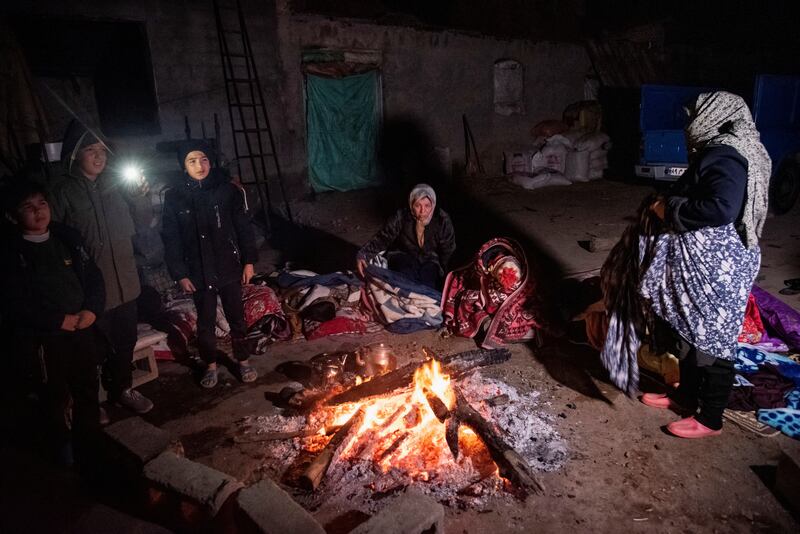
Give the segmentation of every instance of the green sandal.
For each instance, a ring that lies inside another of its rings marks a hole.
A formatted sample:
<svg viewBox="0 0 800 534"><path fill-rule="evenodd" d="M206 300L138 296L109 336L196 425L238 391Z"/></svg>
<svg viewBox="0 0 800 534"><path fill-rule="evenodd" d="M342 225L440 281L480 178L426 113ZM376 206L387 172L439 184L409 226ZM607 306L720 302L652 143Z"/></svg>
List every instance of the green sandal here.
<svg viewBox="0 0 800 534"><path fill-rule="evenodd" d="M218 382L218 369L207 369L204 374L200 381L200 385L204 388L208 389L212 388L216 386Z"/></svg>
<svg viewBox="0 0 800 534"><path fill-rule="evenodd" d="M241 364L240 362L239 367L240 376L243 383L249 383L253 382L257 379L258 375L257 371L249 364Z"/></svg>

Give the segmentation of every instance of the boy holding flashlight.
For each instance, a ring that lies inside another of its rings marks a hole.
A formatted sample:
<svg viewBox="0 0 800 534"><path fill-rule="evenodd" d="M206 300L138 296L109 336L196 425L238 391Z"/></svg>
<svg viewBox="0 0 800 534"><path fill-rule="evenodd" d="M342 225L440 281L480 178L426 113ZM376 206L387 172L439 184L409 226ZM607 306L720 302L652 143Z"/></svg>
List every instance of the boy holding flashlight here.
<svg viewBox="0 0 800 534"><path fill-rule="evenodd" d="M132 242L135 232L134 217L137 213L149 213L150 207L146 196L147 188L142 176L138 182L129 183L107 173L108 145L78 121L73 121L68 128L63 141L61 159L67 174L53 189L53 219L78 229L91 255L103 274L106 296L105 313L97 325L108 341L110 348L104 364L103 373L108 392L109 400L140 414L149 412L153 406L151 401L131 388L133 350L137 340L137 314L136 299L140 293L140 286Z"/></svg>
<svg viewBox="0 0 800 534"><path fill-rule="evenodd" d="M213 388L217 383L217 358L215 323L218 296L230 327L233 355L238 363L239 377L244 382L253 382L257 377L257 371L248 363L249 351L245 340L246 330L241 286L250 282L258 256L254 233L245 212L243 193L230 182L230 177L221 169L211 167L212 149L206 142L189 140L183 143L177 152L178 160L185 173L184 179L165 194L162 235L166 246L166 262L171 275L185 292L192 295L197 311L197 335L200 356L207 366L199 384L205 388Z"/></svg>

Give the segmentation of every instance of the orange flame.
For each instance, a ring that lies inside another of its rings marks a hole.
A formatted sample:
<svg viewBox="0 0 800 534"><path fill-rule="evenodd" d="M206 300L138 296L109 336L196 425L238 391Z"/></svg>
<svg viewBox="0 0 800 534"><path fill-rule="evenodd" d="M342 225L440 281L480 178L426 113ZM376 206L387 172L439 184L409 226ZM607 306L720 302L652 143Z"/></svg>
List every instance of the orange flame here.
<svg viewBox="0 0 800 534"><path fill-rule="evenodd" d="M428 404L424 390L429 390L439 397L449 409L452 409L455 403L455 397L450 385L450 377L442 372L441 365L438 360L432 359L429 362L422 366L415 372L414 379L415 389L413 397L415 401L425 407L426 420L430 416L434 415Z"/></svg>
<svg viewBox="0 0 800 534"><path fill-rule="evenodd" d="M445 439L445 425L437 419L428 401L428 397L435 394L451 411L455 405L455 396L450 377L444 373L439 361L432 359L417 369L414 375L414 391L409 394L384 396L367 400L362 403L352 403L339 406L326 419L327 429L342 425L350 419L363 404L364 415L359 427L353 431L353 438L342 448L341 456L347 458L351 456L372 458L377 466L384 471L400 469L421 480L427 480L432 476L431 467L454 461ZM468 427L461 427L459 437L464 451L480 451L481 440ZM493 464L489 458L489 465L479 467L490 470Z"/></svg>

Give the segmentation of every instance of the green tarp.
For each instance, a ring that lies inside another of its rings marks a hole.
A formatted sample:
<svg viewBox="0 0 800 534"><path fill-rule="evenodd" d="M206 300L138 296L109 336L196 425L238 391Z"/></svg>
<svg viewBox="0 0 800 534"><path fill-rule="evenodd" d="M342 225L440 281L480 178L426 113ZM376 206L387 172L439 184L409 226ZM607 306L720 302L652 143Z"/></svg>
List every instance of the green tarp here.
<svg viewBox="0 0 800 534"><path fill-rule="evenodd" d="M380 100L378 71L371 71L366 73L340 78L327 78L309 74L306 79L308 156L309 160L309 179L315 191L344 191L374 186L380 183L376 157L380 116Z"/></svg>

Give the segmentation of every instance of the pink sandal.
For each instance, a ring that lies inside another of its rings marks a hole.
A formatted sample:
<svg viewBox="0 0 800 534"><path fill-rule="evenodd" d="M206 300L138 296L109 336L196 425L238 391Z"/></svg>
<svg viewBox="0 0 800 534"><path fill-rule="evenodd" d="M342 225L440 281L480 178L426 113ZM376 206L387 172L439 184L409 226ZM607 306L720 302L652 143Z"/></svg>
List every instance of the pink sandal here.
<svg viewBox="0 0 800 534"><path fill-rule="evenodd" d="M712 430L696 420L694 416L693 416L668 424L666 427L669 432L675 436L689 439L693 439L714 436L721 434L722 430Z"/></svg>

